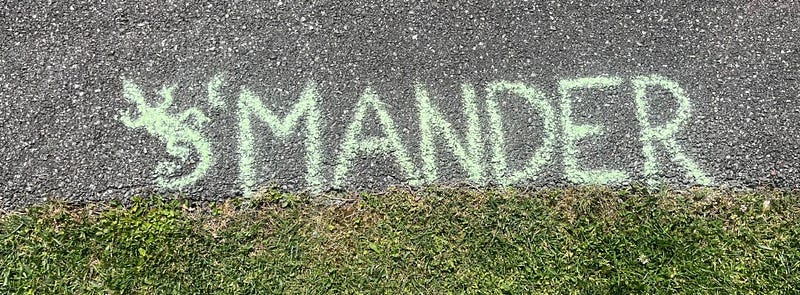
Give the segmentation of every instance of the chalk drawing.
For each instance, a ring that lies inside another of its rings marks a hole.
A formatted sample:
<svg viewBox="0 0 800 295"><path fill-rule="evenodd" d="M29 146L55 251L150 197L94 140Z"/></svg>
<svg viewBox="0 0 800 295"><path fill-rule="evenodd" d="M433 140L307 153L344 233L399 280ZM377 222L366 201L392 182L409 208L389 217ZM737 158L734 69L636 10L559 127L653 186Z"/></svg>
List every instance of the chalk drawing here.
<svg viewBox="0 0 800 295"><path fill-rule="evenodd" d="M573 118L573 93L580 89L600 91L621 85L623 79L613 76L593 76L558 81L560 114L556 114L545 94L536 88L520 82L496 81L486 85L486 112L489 128L482 128L475 87L467 82L460 86L466 124L464 134L459 134L429 92L427 86L420 83L414 84L414 98L419 114L421 170L410 155L386 106L371 88L366 88L357 102L352 120L344 131L341 147L333 162L332 179L326 179L322 164L325 144L322 140L323 117L319 107L322 99L314 81L309 81L287 113L280 115L265 107L261 98L247 87L241 87L235 112L238 122L239 180L245 195L259 189L259 171L272 167L256 167L257 136L273 136L281 141L291 136L303 137L305 149L306 187L312 192L322 192L323 184L332 183L332 188L345 188L347 177L356 160L371 156L387 155L391 157L400 169L408 185L432 184L439 181L438 155L450 152L472 183L482 185L491 180L505 187L536 179L542 169L553 157L558 133L563 133L563 172L568 181L577 184L618 184L628 182L631 176L624 171L612 169L583 169L578 160L580 141L588 137L602 135L605 127L597 124L577 124ZM135 106L138 117L131 116L131 110L122 110L118 119L129 128L142 128L166 144L166 152L175 159L159 163L153 172L156 183L163 188L179 190L195 183L206 175L215 162L212 146L202 132L209 119L197 106L179 112L172 110L176 86L165 86L157 93L163 101L150 105L142 91L133 81L123 78L123 97ZM632 79L636 112L644 158L644 177L650 185L659 185L657 177L664 169L655 152L656 144L664 145L672 163L677 163L697 184L710 185L714 183L683 150L676 138L681 126L688 121L691 111L691 102L678 83L658 75L637 76ZM500 99L521 99L536 112L542 123L542 130L537 132L543 141L528 159L518 159L525 163L516 169L509 169L509 157L516 159L506 145L505 114ZM652 110L647 100L648 90L655 87L667 90L678 102L677 113L672 121L656 126L650 120ZM206 85L208 105L212 108L222 108L227 105L222 93L226 78L224 73L216 73ZM362 131L367 120L377 120L384 136L368 136ZM255 124L264 124L270 129L265 133L260 131ZM486 161L486 140L489 140L490 160ZM187 173L189 165L194 165L193 170ZM373 110L376 116L367 116ZM446 103L439 98L438 104ZM197 163L190 163L196 157Z"/></svg>
<svg viewBox="0 0 800 295"><path fill-rule="evenodd" d="M148 104L141 90L134 82L123 78L123 96L136 106L139 116L134 119L128 110L123 111L118 119L129 128L144 128L149 133L166 143L166 150L169 155L178 159L180 163L168 161L159 163L155 170L156 184L168 189L180 189L189 185L193 184L204 176L212 165L214 160L210 143L204 137L199 130L209 119L198 109L194 107L187 109L179 114L170 114L169 109L173 102L173 93L176 86L164 86L159 94L164 99L161 103L155 106ZM183 168L181 164L187 162L193 151L199 157L199 161L192 172L186 175L174 178L170 176Z"/></svg>
<svg viewBox="0 0 800 295"><path fill-rule="evenodd" d="M419 185L419 176L413 163L408 155L408 151L402 143L395 124L386 109L383 102L379 100L377 94L370 88L366 88L357 104L353 120L347 128L342 146L334 172L334 187L343 189L346 176L353 164L353 160L360 154L373 155L389 154L394 157L407 179L407 183L411 185ZM361 135L365 115L370 107L377 113L377 118L386 136L382 137L372 137L357 139Z"/></svg>
<svg viewBox="0 0 800 295"><path fill-rule="evenodd" d="M447 146L456 157L457 162L467 171L469 178L473 183L480 184L484 183L483 170L484 146L482 141L480 124L476 102L474 88L468 84L463 84L461 88L464 101L465 113L467 119L466 144L458 138L450 123L446 120L441 112L433 106L427 90L422 84L416 84L415 89L415 95L419 111L421 142L420 146L423 162L423 170L426 183L432 183L438 180L436 162L436 147L434 143L434 134L443 137Z"/></svg>
<svg viewBox="0 0 800 295"><path fill-rule="evenodd" d="M293 134L301 117L305 117L305 141L306 183L311 191L317 191L321 189L323 179L321 173L322 150L320 137L320 120L321 116L318 106L319 96L316 89L316 85L313 81L307 83L299 99L283 120L271 111L263 106L261 99L247 88L242 88L238 99L239 119L239 149L240 159L239 163L240 175L240 181L245 192L249 193L257 189L256 176L254 167L255 155L255 140L251 124L251 117L254 116L266 124L277 138L283 139Z"/></svg>
<svg viewBox="0 0 800 295"><path fill-rule="evenodd" d="M561 95L561 118L564 135L564 162L565 174L568 180L574 183L581 184L610 184L623 182L629 179L628 174L624 171L609 169L597 169L583 170L578 163L577 158L578 151L577 144L580 139L594 135L602 135L604 131L602 126L586 124L575 124L572 118L572 104L571 91L574 89L591 89L595 88L604 89L617 86L622 83L622 79L614 77L595 76L597 77L591 77L563 80L559 81L559 91Z"/></svg>
<svg viewBox="0 0 800 295"><path fill-rule="evenodd" d="M542 166L551 159L556 135L555 114L550 105L545 99L545 95L537 89L518 82L499 81L488 84L486 101L491 131L489 135L492 148L492 165L495 179L503 185L513 185L525 180L533 179L540 170ZM539 115L543 119L544 137L542 145L536 150L524 169L511 173L507 172L507 152L505 144L505 133L503 129L503 123L502 114L497 100L497 95L505 90L523 98L536 109Z"/></svg>
<svg viewBox="0 0 800 295"><path fill-rule="evenodd" d="M661 169L655 153L654 142L661 142L672 155L672 160L681 165L698 184L705 185L713 185L713 180L702 172L698 166L689 158L683 152L675 138L680 126L686 122L690 116L691 110L690 100L678 83L658 75L639 76L632 80L637 110L636 114L641 130L640 140L643 146L643 153L645 157L644 174L650 186L659 184L655 177ZM669 91L679 101L675 119L661 126L653 127L650 121L650 109L647 99L647 87L660 87Z"/></svg>
<svg viewBox="0 0 800 295"><path fill-rule="evenodd" d="M225 102L223 101L221 96L220 89L223 85L224 81L222 73L217 73L210 81L207 85L208 100L211 106L217 108L225 106Z"/></svg>

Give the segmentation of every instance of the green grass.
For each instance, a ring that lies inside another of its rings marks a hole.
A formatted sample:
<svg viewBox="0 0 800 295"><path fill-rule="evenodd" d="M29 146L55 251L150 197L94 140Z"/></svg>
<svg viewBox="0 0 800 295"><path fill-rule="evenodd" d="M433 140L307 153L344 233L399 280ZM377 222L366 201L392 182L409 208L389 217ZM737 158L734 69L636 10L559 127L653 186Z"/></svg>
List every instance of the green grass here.
<svg viewBox="0 0 800 295"><path fill-rule="evenodd" d="M268 192L244 206L236 201L199 206L178 200L138 199L127 205L92 204L78 208L56 203L35 207L22 214L6 214L0 217L0 293L55 294L141 294L382 293L596 294L800 294L800 193L773 191L738 193L711 190L651 193L635 189L616 191L600 188L522 192L510 190L465 190L435 189L413 192L397 190L381 195L336 195L313 198Z"/></svg>

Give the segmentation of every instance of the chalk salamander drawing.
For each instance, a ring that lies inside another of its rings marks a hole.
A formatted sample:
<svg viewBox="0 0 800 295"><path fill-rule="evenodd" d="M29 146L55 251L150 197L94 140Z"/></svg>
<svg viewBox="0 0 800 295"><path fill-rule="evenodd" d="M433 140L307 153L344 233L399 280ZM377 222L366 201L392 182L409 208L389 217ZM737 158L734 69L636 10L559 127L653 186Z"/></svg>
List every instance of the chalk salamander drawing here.
<svg viewBox="0 0 800 295"><path fill-rule="evenodd" d="M123 96L135 106L139 117L133 118L128 110L122 112L119 119L127 128L144 128L150 134L158 138L166 144L166 152L177 160L160 162L154 172L157 184L162 187L169 189L180 189L192 184L204 176L213 164L213 157L211 145L200 131L209 120L207 116L197 108L193 107L176 114L168 111L173 102L173 93L176 85L164 86L159 93L164 100L156 105L150 105L145 98L141 89L131 80L123 79ZM183 169L183 165L187 163L194 152L200 158L192 172L181 176L173 176Z"/></svg>

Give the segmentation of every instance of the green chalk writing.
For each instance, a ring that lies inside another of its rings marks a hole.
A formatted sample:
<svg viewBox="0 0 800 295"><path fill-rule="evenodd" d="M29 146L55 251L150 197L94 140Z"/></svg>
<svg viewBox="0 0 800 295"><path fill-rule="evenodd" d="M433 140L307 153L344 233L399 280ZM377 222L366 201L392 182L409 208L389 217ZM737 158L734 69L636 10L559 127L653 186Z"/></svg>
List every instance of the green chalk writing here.
<svg viewBox="0 0 800 295"><path fill-rule="evenodd" d="M162 187L170 189L179 189L194 184L206 174L214 161L211 145L199 130L209 120L199 109L192 107L178 114L169 113L169 109L173 102L173 94L176 86L163 87L159 94L164 99L161 103L155 106L148 104L140 88L133 82L127 79L123 79L123 95L127 100L135 105L139 115L136 119L127 110L122 113L119 119L127 128L144 128L149 133L166 143L166 150L169 155L177 158L181 163L169 162L160 162L155 170L156 182ZM182 168L181 164L187 162L193 151L199 157L199 161L192 172L186 175L174 178L170 176Z"/></svg>
<svg viewBox="0 0 800 295"><path fill-rule="evenodd" d="M528 179L534 178L544 164L549 161L552 155L556 135L555 114L550 105L545 99L545 95L537 89L518 82L499 81L491 83L487 88L486 104L490 123L490 138L492 150L492 164L495 179L503 185L512 185ZM503 91L507 91L526 99L527 103L534 107L543 120L543 131L544 137L542 145L536 150L524 169L511 173L507 172L507 166L505 140L502 115L498 102L497 95Z"/></svg>
<svg viewBox="0 0 800 295"><path fill-rule="evenodd" d="M578 163L577 158L578 151L577 146L578 141L583 138L594 135L602 135L604 131L602 127L597 125L581 124L575 124L572 120L572 104L571 91L574 89L585 88L587 89L598 88L602 89L617 86L622 83L622 79L615 77L608 77L599 76L564 80L559 81L559 91L561 95L561 117L564 134L564 166L567 179L574 183L583 184L609 184L627 181L629 177L627 173L623 171L610 169L599 169L583 170Z"/></svg>
<svg viewBox="0 0 800 295"><path fill-rule="evenodd" d="M421 142L420 146L423 163L423 170L426 182L431 183L437 181L436 150L434 142L434 135L438 135L444 138L445 142L455 156L459 164L467 171L470 181L477 184L483 184L483 146L474 88L468 84L463 84L462 89L465 111L467 119L466 144L458 138L450 123L446 120L441 112L433 106L427 90L423 85L417 84L415 88L415 95L419 112Z"/></svg>
<svg viewBox="0 0 800 295"><path fill-rule="evenodd" d="M341 189L344 185L345 177L352 166L352 162L359 154L378 155L386 153L394 157L407 179L407 183L414 185L419 185L419 178L415 166L408 155L408 151L402 143L394 122L387 111L383 103L379 100L377 94L370 88L366 88L357 105L353 120L346 130L342 146L334 172L334 186ZM377 118L386 136L382 137L371 137L362 139L358 138L362 132L365 116L370 107L377 113Z"/></svg>
<svg viewBox="0 0 800 295"><path fill-rule="evenodd" d="M223 85L224 81L222 73L217 73L210 81L207 86L207 96L208 100L212 107L216 108L225 106L225 102L223 101L221 96L220 89Z"/></svg>
<svg viewBox="0 0 800 295"><path fill-rule="evenodd" d="M700 185L711 185L713 182L711 178L705 175L695 163L683 153L682 149L675 138L680 126L688 120L691 110L690 100L678 83L658 75L639 76L632 80L636 107L636 114L641 130L640 140L643 146L643 153L645 157L644 172L649 184L655 185L659 182L654 178L660 171L659 163L656 157L654 142L661 142L672 155L672 160L685 168L690 176ZM647 99L647 87L659 87L667 90L678 100L677 116L671 121L661 126L653 127L649 119L651 111Z"/></svg>
<svg viewBox="0 0 800 295"><path fill-rule="evenodd" d="M309 82L301 94L300 99L283 119L263 106L260 98L246 88L241 89L238 102L239 116L239 149L240 159L239 163L240 179L244 190L249 193L257 189L256 177L254 165L255 159L255 140L251 124L251 117L254 116L266 124L275 136L282 139L292 135L301 117L305 117L305 139L306 183L313 192L321 189L323 179L321 173L322 150L320 136L320 119L321 115L318 106L319 96L314 82Z"/></svg>
<svg viewBox="0 0 800 295"><path fill-rule="evenodd" d="M355 106L344 106L354 111L343 131L340 148L323 165L326 144L322 137L326 124L320 108L322 98L314 81L307 82L294 104L287 107L287 111L278 113L266 107L263 100L247 87L241 87L234 109L232 97L226 101L223 91L227 84L226 74L218 72L204 85L207 96L205 102L215 116L232 116L238 124L229 127L236 130L240 188L246 195L256 191L267 181L259 174L282 165L258 160L260 138L269 137L284 141L292 137L303 138L306 189L315 193L331 188L347 188L348 176L362 171L352 171L356 163L370 157L387 157L390 167L398 167L404 183L412 186L437 183L443 173L440 156L448 154L465 173L469 183L481 185L491 182L506 186L522 184L536 179L544 167L552 160L557 144L563 144L563 174L569 182L582 185L603 185L627 183L632 177L626 171L602 168L586 169L579 164L580 143L588 137L603 135L605 126L576 121L576 97L585 91L599 92L622 85L623 78L603 75L560 80L555 107L541 90L522 82L494 81L485 86L485 114L479 107L475 86L466 82L459 87L462 103L458 106L446 105L449 101L431 93L427 85L415 82L413 99L418 112L419 158L415 157L404 143L397 125L388 111L387 106L369 86L364 90ZM173 105L177 86L165 85L157 93L158 101L149 101L140 87L131 80L123 78L123 97L135 107L121 111L118 120L131 129L142 129L165 144L170 160L158 163L153 173L156 184L165 189L179 190L195 184L207 174L216 161L209 139L226 137L205 137L204 132L226 132L222 130L207 130L209 119L203 111L190 105L198 101L187 101L190 107L183 109ZM712 185L713 181L684 151L677 139L682 126L688 123L692 108L689 98L677 82L658 75L635 76L631 80L644 162L643 177L651 185L659 185L659 176L669 165L678 165L698 185ZM531 134L509 134L505 128L510 114L519 114L520 109L508 109L509 100L525 101L521 108L533 110L542 127ZM647 92L655 89L663 90L676 100L678 106L675 116L670 122L654 124L650 119L659 110L651 108ZM532 150L523 152L530 158L512 154L515 150L506 145L508 141L536 140L541 137L541 143ZM463 113L464 123L460 126L449 120L446 111L454 109ZM377 136L363 129L372 122L380 129ZM665 147L666 156L657 155L656 147ZM221 120L210 126L219 129Z"/></svg>

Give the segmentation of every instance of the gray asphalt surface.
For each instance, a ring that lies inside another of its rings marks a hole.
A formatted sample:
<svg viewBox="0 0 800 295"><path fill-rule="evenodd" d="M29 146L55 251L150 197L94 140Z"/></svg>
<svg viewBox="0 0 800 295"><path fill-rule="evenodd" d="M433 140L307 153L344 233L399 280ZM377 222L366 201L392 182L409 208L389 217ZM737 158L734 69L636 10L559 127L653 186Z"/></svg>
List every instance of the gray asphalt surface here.
<svg viewBox="0 0 800 295"><path fill-rule="evenodd" d="M192 173L201 157L194 151L184 160L167 153L166 143L143 128L127 128L119 118L125 110L135 117L138 109L123 96L123 77L137 84L154 105L161 85L176 85L173 114L195 106L209 118L201 131L212 147L215 162L201 179L179 190L198 200L241 195L237 99L243 86L261 96L264 106L282 117L290 111L308 81L316 81L320 96L322 157L320 174L324 191L333 188L333 175L348 125L353 121L355 106L365 88L371 87L386 106L415 169L421 169L419 115L414 96L415 82L426 86L435 104L461 137L467 131L460 84L474 84L486 155L481 163L487 174L491 169L485 87L494 80L520 81L541 90L557 115L557 138L552 156L539 173L518 186L570 186L564 173L559 81L578 77L617 76L625 82L604 92L578 92L572 110L574 122L603 125L606 133L577 142L581 167L624 170L632 176L629 182L643 181L644 160L631 78L655 73L678 83L692 101L691 115L675 137L687 156L720 187L772 186L796 190L800 182L800 2L789 0L767 1L457 1L438 2L386 1L79 1L8 1L0 5L0 207L14 208L52 198L79 201L118 199L134 194L161 191L153 171L163 162L180 163L176 176ZM288 191L307 191L304 140L302 133L278 140L264 123L254 119L256 186L275 186ZM519 169L543 142L543 120L523 99L506 99L502 105L509 169ZM390 154L356 157L341 189L376 190L413 183ZM466 183L468 175L438 140L440 184ZM657 178L672 186L683 187L697 184L680 165L668 160L668 150L657 151L666 168ZM666 122L675 116L677 104L673 96L652 97L653 122ZM207 83L220 71L225 77L219 93L226 107L214 108L207 102ZM383 136L375 114L368 113L361 136Z"/></svg>

